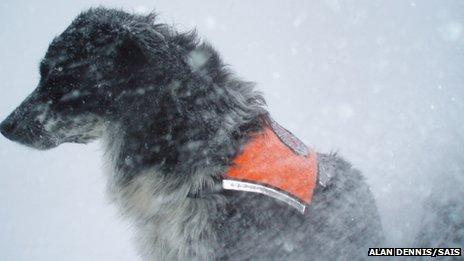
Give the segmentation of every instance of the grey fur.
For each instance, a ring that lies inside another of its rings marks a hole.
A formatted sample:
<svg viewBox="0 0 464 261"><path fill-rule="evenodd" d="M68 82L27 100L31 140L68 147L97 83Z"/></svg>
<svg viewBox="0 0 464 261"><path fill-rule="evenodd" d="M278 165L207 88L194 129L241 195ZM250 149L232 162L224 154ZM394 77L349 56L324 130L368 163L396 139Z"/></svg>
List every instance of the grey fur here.
<svg viewBox="0 0 464 261"><path fill-rule="evenodd" d="M253 84L239 79L225 67L216 51L208 43L201 43L194 33L179 33L167 25L155 23L155 15L144 16L134 15L117 10L98 8L81 13L66 30L52 42L42 63L39 87L1 124L1 132L10 139L40 149L52 148L64 142L85 142L102 137L106 153L108 180L108 194L124 215L132 220L137 230L136 242L143 260L211 260L215 259L240 260L262 260L291 259L296 260L365 259L369 245L375 247L384 239L374 199L360 173L335 154L319 154L320 185L316 189L313 202L305 216L290 207L266 196L249 193L221 190L221 179L247 141L264 126L263 115L267 114L262 96L254 90Z"/></svg>
<svg viewBox="0 0 464 261"><path fill-rule="evenodd" d="M225 248L224 260L232 256L234 260L342 260L360 260L367 259L367 248L381 245L383 237L380 221L375 204L368 187L364 182L359 172L348 163L335 154L319 154L319 169L332 171L332 173L321 173L322 176L326 175L332 177L326 187L318 186L315 192L312 202L307 211L306 215L301 215L295 210L271 198L259 194L236 193L227 192L229 206L221 218L218 227L225 231L219 235L225 237L219 242L228 242Z"/></svg>

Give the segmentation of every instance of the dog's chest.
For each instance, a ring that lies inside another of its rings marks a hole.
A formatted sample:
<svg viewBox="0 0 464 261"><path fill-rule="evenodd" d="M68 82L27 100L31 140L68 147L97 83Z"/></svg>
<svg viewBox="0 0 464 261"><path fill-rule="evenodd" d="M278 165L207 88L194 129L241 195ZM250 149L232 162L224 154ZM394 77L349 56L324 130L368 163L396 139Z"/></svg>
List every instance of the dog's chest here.
<svg viewBox="0 0 464 261"><path fill-rule="evenodd" d="M186 197L188 189L182 186L175 191L168 191L164 188L167 182L154 177L157 173L143 173L135 178L130 184L109 189L109 193L123 215L131 219L136 228L136 242L139 248L139 252L148 260L208 260L212 255L212 230L210 226L210 204L206 201Z"/></svg>
<svg viewBox="0 0 464 261"><path fill-rule="evenodd" d="M118 173L115 166L120 147L117 141L110 140L105 143L107 151L105 169L108 180L107 195L112 202L116 204L122 216L129 218L134 225L135 241L142 257L146 260L209 260L213 254L212 250L214 245L211 241L212 230L209 226L209 218L211 202L186 197L196 184L192 182L177 184L175 180L169 178L170 175L163 174L155 168L144 170L132 178L130 182L121 183L120 178L125 173ZM198 183L208 182L201 178L209 175L200 175L200 178L196 179ZM110 138L118 138L117 133Z"/></svg>

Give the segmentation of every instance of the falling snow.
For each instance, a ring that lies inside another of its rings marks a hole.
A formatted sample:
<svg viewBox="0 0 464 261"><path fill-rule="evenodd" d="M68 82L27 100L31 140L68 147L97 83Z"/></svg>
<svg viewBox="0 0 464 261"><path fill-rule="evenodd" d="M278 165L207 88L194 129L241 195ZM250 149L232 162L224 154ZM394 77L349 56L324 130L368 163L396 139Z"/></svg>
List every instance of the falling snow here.
<svg viewBox="0 0 464 261"><path fill-rule="evenodd" d="M200 35L213 44L233 71L246 80L254 81L267 99L269 109L277 121L287 127L307 144L323 152L338 151L364 173L377 202L388 244L397 247L420 246L420 239L443 247L454 246L463 227L455 225L462 221L462 189L464 185L464 78L462 74L464 51L462 47L464 36L463 5L452 1L390 1L386 3L368 0L350 3L336 0L259 3L234 1L213 2L166 1L147 1L105 2L110 6L117 6L141 14L156 10L165 22L189 30L196 27ZM36 153L0 138L0 160L2 179L0 183L0 249L5 260L136 260L136 255L131 245L128 225L115 219L115 210L108 204L102 193L105 187L98 143L87 146L66 145L44 153ZM0 4L0 21L3 27L0 31L0 76L1 80L0 118L4 118L38 83L37 65L51 39L65 28L72 17L89 6L89 2L63 4L59 1L20 3L5 1ZM207 58L203 53L191 53L189 63L193 69L201 68ZM84 93L72 92L60 98L65 100L79 98ZM134 87L133 95L146 95L146 90ZM45 128L53 130L59 122L49 121ZM46 109L36 120L43 121L47 116ZM129 165L134 164L134 158L128 157L123 160ZM296 246L285 242L285 249L291 251ZM188 147L195 150L200 145L193 141ZM90 1L95 7L100 2Z"/></svg>

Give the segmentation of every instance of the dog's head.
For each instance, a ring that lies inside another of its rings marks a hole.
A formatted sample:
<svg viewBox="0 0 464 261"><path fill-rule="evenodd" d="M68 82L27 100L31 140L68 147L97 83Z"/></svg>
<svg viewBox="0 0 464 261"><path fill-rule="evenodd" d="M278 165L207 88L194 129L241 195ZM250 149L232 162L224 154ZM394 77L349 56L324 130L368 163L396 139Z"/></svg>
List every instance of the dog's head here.
<svg viewBox="0 0 464 261"><path fill-rule="evenodd" d="M160 68L168 63L164 50L168 49L164 41L162 29L157 30L153 23L154 16L141 16L128 14L121 11L99 8L90 10L79 15L65 31L53 40L40 64L40 80L37 87L1 124L1 134L12 140L39 149L48 149L65 142L85 143L99 137L107 121L117 117L121 111L130 109L135 99L152 95L148 91L155 91L153 86L140 89L140 78L149 81L166 75ZM147 63L156 63L153 57L162 61L155 70ZM145 77L138 77L138 73L145 73Z"/></svg>

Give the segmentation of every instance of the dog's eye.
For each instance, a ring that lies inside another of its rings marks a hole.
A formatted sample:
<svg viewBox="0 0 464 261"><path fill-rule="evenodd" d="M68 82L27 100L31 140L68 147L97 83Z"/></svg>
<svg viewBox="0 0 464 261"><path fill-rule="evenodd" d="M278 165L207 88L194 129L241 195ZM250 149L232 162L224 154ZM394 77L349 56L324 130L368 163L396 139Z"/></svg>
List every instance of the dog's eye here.
<svg viewBox="0 0 464 261"><path fill-rule="evenodd" d="M57 66L53 68L53 73L59 74L63 72L63 66Z"/></svg>

